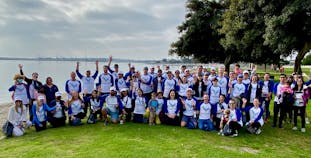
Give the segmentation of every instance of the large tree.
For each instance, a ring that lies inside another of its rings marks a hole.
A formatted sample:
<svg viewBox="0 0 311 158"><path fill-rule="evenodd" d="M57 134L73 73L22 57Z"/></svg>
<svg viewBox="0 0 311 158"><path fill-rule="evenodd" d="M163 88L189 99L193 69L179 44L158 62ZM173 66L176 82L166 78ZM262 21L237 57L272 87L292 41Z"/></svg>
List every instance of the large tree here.
<svg viewBox="0 0 311 158"><path fill-rule="evenodd" d="M305 55L311 48L311 0L260 0L267 5L262 9L265 13L265 25L266 23L265 33L263 37L265 38L264 44L272 48L275 53L280 53L286 56L292 53L294 50L298 52L295 62L294 71L300 73L301 73L301 62Z"/></svg>
<svg viewBox="0 0 311 158"><path fill-rule="evenodd" d="M229 6L229 7L223 15L223 19L221 22L221 29L218 31L225 36L219 41L226 50L234 49L238 50L239 58L244 61L261 64L272 63L278 63L280 60L280 53L275 53L267 46L263 45L264 40L263 36L265 32L265 25L264 12L261 10L264 4L259 1L241 0L231 0Z"/></svg>
<svg viewBox="0 0 311 158"><path fill-rule="evenodd" d="M222 46L220 45L219 41L221 37L217 30L219 29L219 21L225 9L226 1L194 0L189 0L186 5L188 10L186 15L185 20L179 27L178 25L178 30L181 35L178 40L171 45L170 54L176 54L183 57L187 56L191 56L198 60L202 62L212 62L210 61L219 62L225 62L228 68L233 61L234 56L229 55L232 53L226 53Z"/></svg>

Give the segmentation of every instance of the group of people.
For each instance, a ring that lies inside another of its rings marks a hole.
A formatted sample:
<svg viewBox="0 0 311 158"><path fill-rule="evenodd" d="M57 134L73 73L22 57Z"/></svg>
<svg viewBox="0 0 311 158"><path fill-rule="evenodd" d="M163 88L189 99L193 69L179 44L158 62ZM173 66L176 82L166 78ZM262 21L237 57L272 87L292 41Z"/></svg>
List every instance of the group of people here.
<svg viewBox="0 0 311 158"><path fill-rule="evenodd" d="M215 68L208 70L202 66L193 71L189 70L184 64L180 70L171 71L168 64L163 71L158 65L157 72L154 67L144 67L142 72L136 71L134 65L128 64L129 70L126 74L119 70L119 65L115 64L111 70L112 56L107 65L103 66L103 73L99 74L99 64L96 60L96 70L93 75L90 70L86 71L84 76L79 70L79 62L76 66L76 71L71 72L70 78L65 85L66 94L67 98L63 99L64 94L60 93L57 86L53 84L53 79L49 76L43 85L38 79L38 73L33 73L32 78L28 78L24 75L23 66L19 65L20 73L14 76L15 84L9 88L15 104L9 109L8 120L14 127L12 135L19 136L24 134L26 128L34 125L37 131L45 130L48 122L52 127L58 127L66 125L67 118L70 125L75 126L82 125L82 119L86 119L86 123L93 124L99 121L103 121L104 125L128 122L141 123L148 123L149 125L164 124L192 129L198 128L205 131L218 131L218 135L233 136L238 136L239 131L244 125L248 132L254 134L261 134L261 128L270 117L269 105L274 93L274 108L273 127L282 128L284 120L293 121L293 130L297 130L297 117L301 116L301 132L306 132L305 125L307 121L306 107L310 93L308 86L311 82L304 83L302 75L296 74L288 77L284 74L280 74L280 83L275 83L270 78L269 73L265 73L261 81L255 71L241 70L237 63L233 71L225 72L224 67L219 67L217 73Z"/></svg>

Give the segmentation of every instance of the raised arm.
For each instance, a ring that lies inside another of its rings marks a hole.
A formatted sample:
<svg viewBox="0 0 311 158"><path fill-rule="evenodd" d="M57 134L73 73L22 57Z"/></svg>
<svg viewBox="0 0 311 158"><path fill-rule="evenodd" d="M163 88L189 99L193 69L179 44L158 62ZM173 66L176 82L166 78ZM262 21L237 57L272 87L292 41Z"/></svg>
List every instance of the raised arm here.
<svg viewBox="0 0 311 158"><path fill-rule="evenodd" d="M20 74L25 76L25 80L29 86L32 82L32 79L26 77L24 74L22 68L23 70L23 66L24 65L20 64L18 66L20 70Z"/></svg>
<svg viewBox="0 0 311 158"><path fill-rule="evenodd" d="M76 67L76 73L77 75L81 80L84 76L79 72L79 67L80 63L78 62L77 62Z"/></svg>

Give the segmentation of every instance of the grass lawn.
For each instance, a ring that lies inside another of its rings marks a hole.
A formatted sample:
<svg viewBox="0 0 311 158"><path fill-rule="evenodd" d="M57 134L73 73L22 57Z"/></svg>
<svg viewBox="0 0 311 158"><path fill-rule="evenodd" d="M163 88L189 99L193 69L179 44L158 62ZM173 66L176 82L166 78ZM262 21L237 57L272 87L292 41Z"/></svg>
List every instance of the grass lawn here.
<svg viewBox="0 0 311 158"><path fill-rule="evenodd" d="M85 124L78 127L72 127L68 126L55 129L50 129L38 133L34 131L34 128L30 129L25 136L17 138L18 137L0 140L0 157L97 157L177 157L267 157L311 157L311 130L310 125L307 125L307 133L302 133L299 131L291 131L292 125L286 123L284 129L272 128L270 123L264 125L262 135L251 135L246 133L244 129L240 132L239 136L234 138L218 136L216 132L206 132L198 130L192 130L176 127L163 125L151 126L144 124L127 123L123 125L114 125L110 124L104 128L102 121L92 125ZM308 109L310 115L310 105Z"/></svg>

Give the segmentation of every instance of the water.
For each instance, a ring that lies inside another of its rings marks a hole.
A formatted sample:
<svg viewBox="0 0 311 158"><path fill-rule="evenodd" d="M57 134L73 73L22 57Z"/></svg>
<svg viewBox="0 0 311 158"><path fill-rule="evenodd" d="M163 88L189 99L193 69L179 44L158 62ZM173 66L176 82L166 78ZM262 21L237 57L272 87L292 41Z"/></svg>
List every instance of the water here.
<svg viewBox="0 0 311 158"><path fill-rule="evenodd" d="M66 61L41 61L43 62L37 61L0 61L0 73L3 75L0 79L0 103L8 102L12 101L11 97L11 93L8 92L8 88L12 86L14 82L13 78L15 74L19 73L18 64L22 64L24 73L30 79L33 72L39 72L39 80L44 84L47 77L51 76L55 85L57 85L61 92L65 92L65 83L70 77L70 73L76 69L76 62ZM95 62L80 62L80 72L84 75L86 70L90 70L95 73ZM138 71L142 71L145 66L149 66L153 65L153 66L157 67L157 64L145 63L133 63ZM122 62L124 63L118 63L121 71L125 73L128 72L128 63ZM180 68L180 64L175 65L170 65L172 71ZM99 75L103 72L102 68L105 63L99 63ZM190 68L196 65L188 65L189 69Z"/></svg>

